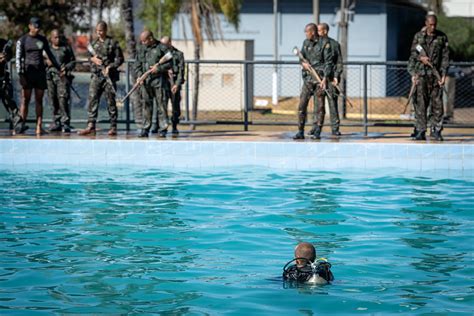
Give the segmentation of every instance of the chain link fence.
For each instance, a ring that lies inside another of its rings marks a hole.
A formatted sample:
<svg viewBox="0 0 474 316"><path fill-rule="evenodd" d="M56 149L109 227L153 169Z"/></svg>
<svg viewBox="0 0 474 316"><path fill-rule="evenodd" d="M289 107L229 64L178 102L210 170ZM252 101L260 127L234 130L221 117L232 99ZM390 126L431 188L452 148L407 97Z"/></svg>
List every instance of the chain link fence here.
<svg viewBox="0 0 474 316"><path fill-rule="evenodd" d="M186 66L186 81L182 90L182 124L242 124L247 131L249 125L296 125L299 97L302 84L301 68L296 62L274 61L187 61ZM350 102L342 98L338 98L338 107L341 119L341 126L361 126L367 131L372 126L412 126L414 117L411 104L407 104L407 99L411 85L411 79L406 70L406 62L347 62L345 66L345 80L341 84ZM446 127L474 128L474 62L470 63L452 63L449 70L444 95ZM78 95L72 92L71 96L72 122L77 127L84 126L87 121L88 94L90 78L88 61L80 61L74 73L75 79L73 85ZM119 111L119 124L127 130L135 128L133 104L128 100L122 104L120 101L132 85L131 73L132 61L126 61L117 88L117 103ZM104 97L99 112L99 122L108 124L108 113ZM13 68L13 80L16 100L19 105L20 89L17 76ZM52 117L46 92L44 116L46 122ZM5 109L1 106L0 113L3 127L7 126ZM308 121L313 122L313 102L310 100ZM33 100L30 105L29 119L35 120ZM196 84L200 88L196 91Z"/></svg>

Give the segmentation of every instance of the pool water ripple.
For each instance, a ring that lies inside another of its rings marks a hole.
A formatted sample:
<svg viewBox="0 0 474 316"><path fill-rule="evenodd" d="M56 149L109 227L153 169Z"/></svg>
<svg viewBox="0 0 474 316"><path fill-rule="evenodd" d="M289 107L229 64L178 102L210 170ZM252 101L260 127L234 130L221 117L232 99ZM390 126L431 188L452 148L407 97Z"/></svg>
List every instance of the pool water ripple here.
<svg viewBox="0 0 474 316"><path fill-rule="evenodd" d="M376 314L407 313L416 314L447 313L472 314L474 302L474 184L473 179L451 174L409 174L395 170L380 172L357 171L325 172L311 171L279 172L269 169L246 168L186 171L148 170L136 168L99 169L29 168L25 170L0 169L0 313L38 314L63 313L95 314L156 313L188 314L256 314L371 313ZM332 285L321 287L303 286L292 288L281 281L282 266L292 258L293 245L302 240L314 242L319 255L332 261L336 281Z"/></svg>

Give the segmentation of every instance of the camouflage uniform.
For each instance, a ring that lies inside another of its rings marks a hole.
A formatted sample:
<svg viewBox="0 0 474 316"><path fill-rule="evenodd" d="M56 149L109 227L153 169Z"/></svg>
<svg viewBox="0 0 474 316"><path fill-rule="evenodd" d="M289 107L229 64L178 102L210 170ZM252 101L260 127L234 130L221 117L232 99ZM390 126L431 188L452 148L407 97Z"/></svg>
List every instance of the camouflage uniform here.
<svg viewBox="0 0 474 316"><path fill-rule="evenodd" d="M100 98L104 91L107 99L107 101L111 128L116 128L118 112L116 104L116 95L114 91L116 88L116 83L119 79L119 74L118 67L120 67L124 61L124 57L121 49L117 41L108 36L107 36L103 42L98 39L93 42L92 45L98 57L102 60L103 64L101 67L91 62L91 81L89 89L88 127L94 129L97 121ZM113 86L113 88L102 71L109 65L111 66L109 70L109 76Z"/></svg>
<svg viewBox="0 0 474 316"><path fill-rule="evenodd" d="M332 102L329 102L330 117L332 130L332 134L338 134L339 130L340 120L338 110L338 91L333 85L328 83L328 90L332 96ZM329 79L337 78L340 83L343 70L343 63L340 45L337 41L329 37L328 36L328 40L331 46L333 57L332 62L334 66L334 72L333 76ZM315 106L314 111L314 122L316 123L314 127L316 129L321 129L324 121L325 112L325 108L324 104L321 106ZM322 117L318 123L318 112Z"/></svg>
<svg viewBox="0 0 474 316"><path fill-rule="evenodd" d="M59 64L66 70L66 77L61 78L58 70L52 66L48 67L47 72L47 76L48 96L52 112L54 125L59 128L62 124L65 128L69 128L70 122L70 96L71 84L73 77L71 73L75 66L75 56L71 46L67 44L61 44L59 47L55 48L50 43L51 50Z"/></svg>
<svg viewBox="0 0 474 316"><path fill-rule="evenodd" d="M177 127L181 114L180 104L181 102L181 87L184 82L185 62L183 53L179 50L174 47L173 46L170 50L173 56L172 61L172 76L168 75L169 84L165 85L165 89L164 100L165 109L167 109L168 100L171 99L172 109L172 114L171 119L173 131L177 131ZM177 90L175 94L171 93L171 89L173 85L177 85Z"/></svg>
<svg viewBox="0 0 474 316"><path fill-rule="evenodd" d="M164 73L166 73L171 66L171 62L158 66L158 72L154 74L152 73L146 78L142 90L141 88L143 107L143 119L142 128L147 134L152 126L153 103L155 101L157 105L158 117L158 128L161 134L166 134L168 123L168 115L163 101L164 101L163 92L164 86L167 82L164 77ZM137 60L135 66L137 77L140 76L158 62L165 54L168 48L156 40L152 45L146 47L144 51Z"/></svg>
<svg viewBox="0 0 474 316"><path fill-rule="evenodd" d="M433 133L440 133L442 129L443 117L442 88L438 83L438 80L432 68L423 64L420 60L420 56L424 55L428 56L433 67L438 71L442 78L447 72L449 61L448 40L446 35L437 29L432 36L427 35L425 29L415 34L411 48L411 53L408 66L409 75L418 77L418 83L416 89L416 96L415 109L416 123L415 128L418 133L425 133L427 129L427 121L428 119ZM427 116L427 110L431 107L429 118Z"/></svg>
<svg viewBox="0 0 474 316"><path fill-rule="evenodd" d="M10 125L10 129L18 127L22 120L20 115L16 104L13 98L13 87L10 79L10 75L7 69L7 63L11 60L12 56L12 47L13 43L4 39L0 39L0 51L4 56L5 58L4 62L0 63L0 98L5 107L5 108L9 115Z"/></svg>
<svg viewBox="0 0 474 316"><path fill-rule="evenodd" d="M315 136L318 137L324 122L324 117L325 113L324 106L324 102L325 92L320 87L316 80L312 78L309 72L303 69L302 75L304 82L300 96L300 100L298 110L298 125L299 133L304 132L308 103L311 97L314 96L315 106L317 103L316 115L314 123L316 128L315 132ZM325 78L329 79L332 78L333 66L333 55L330 43L326 38L317 37L313 40L306 39L301 50L303 57L307 60L320 76L321 80ZM332 99L328 101L332 104Z"/></svg>

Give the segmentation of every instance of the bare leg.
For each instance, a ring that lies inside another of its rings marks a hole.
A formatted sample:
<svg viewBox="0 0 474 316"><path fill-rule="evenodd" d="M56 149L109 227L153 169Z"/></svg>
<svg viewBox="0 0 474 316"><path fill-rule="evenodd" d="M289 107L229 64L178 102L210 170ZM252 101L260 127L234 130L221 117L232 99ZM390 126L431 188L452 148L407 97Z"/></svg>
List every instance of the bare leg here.
<svg viewBox="0 0 474 316"><path fill-rule="evenodd" d="M26 121L28 114L28 106L31 98L32 90L30 89L22 89L22 102L20 108L20 114L24 122L25 121Z"/></svg>
<svg viewBox="0 0 474 316"><path fill-rule="evenodd" d="M40 135L41 134L43 133L42 127L43 107L43 102L44 90L39 89L35 89L35 95L36 115L36 120L37 118L36 125L36 134Z"/></svg>

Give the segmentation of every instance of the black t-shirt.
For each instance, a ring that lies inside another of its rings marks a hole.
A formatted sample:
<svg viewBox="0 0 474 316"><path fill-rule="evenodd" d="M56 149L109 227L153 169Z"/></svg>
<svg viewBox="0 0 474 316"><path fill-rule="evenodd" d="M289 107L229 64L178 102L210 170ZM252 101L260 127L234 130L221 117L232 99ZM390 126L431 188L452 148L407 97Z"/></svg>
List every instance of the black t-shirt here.
<svg viewBox="0 0 474 316"><path fill-rule="evenodd" d="M39 35L33 36L26 34L18 41L17 48L17 67L19 67L19 73L23 73L32 67L38 70L45 70L46 66L44 62L43 51L45 52L55 67L59 70L60 66L57 61L54 55L51 51L47 40L45 36Z"/></svg>

